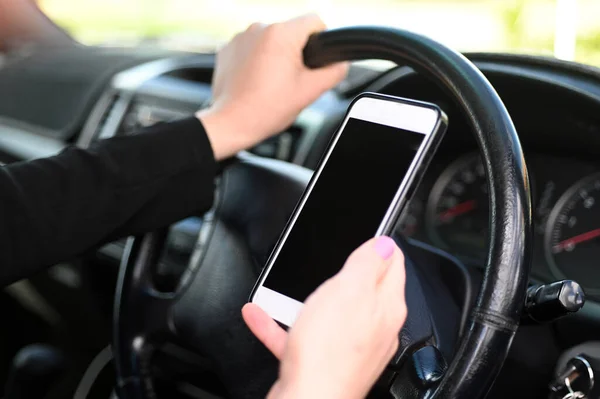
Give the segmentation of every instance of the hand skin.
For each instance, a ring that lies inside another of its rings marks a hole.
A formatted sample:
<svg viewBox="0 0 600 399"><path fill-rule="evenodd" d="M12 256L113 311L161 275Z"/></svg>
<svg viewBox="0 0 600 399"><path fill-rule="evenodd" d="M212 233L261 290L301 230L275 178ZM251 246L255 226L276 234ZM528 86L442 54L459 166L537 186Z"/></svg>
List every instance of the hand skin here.
<svg viewBox="0 0 600 399"><path fill-rule="evenodd" d="M307 68L303 62L302 51L310 35L325 29L323 21L316 14L309 14L285 22L269 25L253 24L245 31L235 36L217 55L212 87L213 91L213 102L210 108L196 112L196 116L201 120L206 130L217 160L225 159L244 149L252 147L265 139L282 131L292 124L299 112L315 100L322 94L342 81L346 75L348 66L344 63L313 70Z"/></svg>
<svg viewBox="0 0 600 399"><path fill-rule="evenodd" d="M356 399L365 397L398 348L398 334L406 318L407 311L404 296L405 277L404 256L390 237L379 237L368 241L352 253L339 273L321 285L307 300L294 325L287 333L255 304L246 304L242 310L244 320L252 332L281 361L279 377L269 393L268 398L305 399Z"/></svg>

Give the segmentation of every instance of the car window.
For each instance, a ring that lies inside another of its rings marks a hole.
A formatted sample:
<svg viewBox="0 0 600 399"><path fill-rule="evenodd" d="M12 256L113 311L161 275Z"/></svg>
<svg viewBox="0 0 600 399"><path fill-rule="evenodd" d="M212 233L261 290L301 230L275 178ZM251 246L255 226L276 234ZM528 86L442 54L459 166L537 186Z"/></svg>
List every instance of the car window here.
<svg viewBox="0 0 600 399"><path fill-rule="evenodd" d="M331 27L372 24L400 27L423 33L462 51L514 52L546 55L600 65L600 24L596 23L600 11L600 1L596 0L323 0L54 0L39 0L40 7L47 15L81 41L87 44L129 46L137 45L156 46L197 51L211 51L253 21L267 22L276 21L313 10L318 12Z"/></svg>

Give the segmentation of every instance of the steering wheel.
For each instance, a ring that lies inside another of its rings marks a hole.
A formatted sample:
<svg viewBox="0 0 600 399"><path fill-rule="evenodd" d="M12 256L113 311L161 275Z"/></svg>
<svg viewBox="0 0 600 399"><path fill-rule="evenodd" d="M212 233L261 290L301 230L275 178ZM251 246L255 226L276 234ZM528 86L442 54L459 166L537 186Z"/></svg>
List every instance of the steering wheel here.
<svg viewBox="0 0 600 399"><path fill-rule="evenodd" d="M507 110L491 85L477 68L463 56L428 38L402 30L373 27L355 27L328 31L312 36L304 50L305 65L315 68L339 61L366 59L383 59L411 66L450 94L466 116L478 142L488 181L491 213L490 220L489 252L479 294L451 362L445 367L443 357L435 346L444 330L427 312L427 299L412 268L407 268L408 317L400 336L400 349L392 364L393 374L383 383L394 397L484 398L499 373L518 326L528 280L531 233L531 204L527 170L517 134ZM120 271L115 303L113 346L120 397L126 399L155 398L151 375L152 351L165 340L173 340L211 358L217 372L233 398L263 397L276 377L277 362L251 335L241 320L240 309L245 302L260 271L310 177L311 172L299 166L242 154L221 175L214 208L205 218L196 252L176 291L170 294L160 293L153 287L152 278L165 238L165 232L152 232L131 241Z"/></svg>

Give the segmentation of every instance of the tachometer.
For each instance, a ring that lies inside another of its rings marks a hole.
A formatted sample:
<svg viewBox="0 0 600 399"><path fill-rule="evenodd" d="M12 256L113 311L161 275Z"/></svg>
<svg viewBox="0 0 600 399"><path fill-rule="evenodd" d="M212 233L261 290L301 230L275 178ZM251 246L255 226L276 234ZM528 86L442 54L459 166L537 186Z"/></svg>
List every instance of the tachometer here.
<svg viewBox="0 0 600 399"><path fill-rule="evenodd" d="M545 235L545 252L551 270L557 278L568 278L579 282L589 294L600 294L600 269L598 265L600 258L600 172L583 179L576 183L560 198L550 214Z"/></svg>
<svg viewBox="0 0 600 399"><path fill-rule="evenodd" d="M478 259L484 258L486 253L489 218L488 188L484 169L480 157L476 154L471 154L457 160L448 167L435 183L428 201L426 218L428 233L434 244L460 255Z"/></svg>

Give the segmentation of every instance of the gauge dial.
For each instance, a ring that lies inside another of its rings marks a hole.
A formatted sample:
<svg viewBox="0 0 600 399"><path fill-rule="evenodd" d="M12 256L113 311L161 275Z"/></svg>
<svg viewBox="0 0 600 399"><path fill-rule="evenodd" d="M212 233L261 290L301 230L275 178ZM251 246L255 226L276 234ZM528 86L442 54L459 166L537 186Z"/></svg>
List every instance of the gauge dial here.
<svg viewBox="0 0 600 399"><path fill-rule="evenodd" d="M546 256L551 270L557 278L565 278L572 279L578 282L591 294L600 294L600 269L597 264L600 257L600 172L579 181L568 190L559 200L549 216L545 238L545 246Z"/></svg>
<svg viewBox="0 0 600 399"><path fill-rule="evenodd" d="M446 169L435 184L428 201L426 218L429 236L435 244L459 255L476 259L480 259L486 256L489 213L488 186L483 165L479 156L474 153L457 160Z"/></svg>

